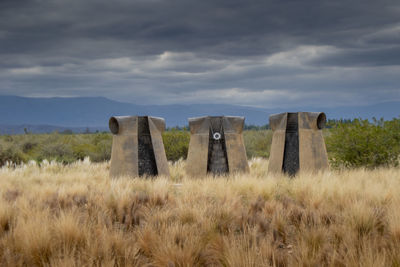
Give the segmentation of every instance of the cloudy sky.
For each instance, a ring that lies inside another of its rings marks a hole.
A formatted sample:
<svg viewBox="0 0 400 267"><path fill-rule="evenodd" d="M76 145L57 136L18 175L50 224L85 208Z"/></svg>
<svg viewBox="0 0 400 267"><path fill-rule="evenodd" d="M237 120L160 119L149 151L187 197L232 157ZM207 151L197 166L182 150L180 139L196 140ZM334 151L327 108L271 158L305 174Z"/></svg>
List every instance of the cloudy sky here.
<svg viewBox="0 0 400 267"><path fill-rule="evenodd" d="M64 96L102 96L121 101L142 104L205 103L223 103L264 107L361 105L396 100L400 100L400 0L247 0L18 0L0 0L0 94L41 97Z"/></svg>

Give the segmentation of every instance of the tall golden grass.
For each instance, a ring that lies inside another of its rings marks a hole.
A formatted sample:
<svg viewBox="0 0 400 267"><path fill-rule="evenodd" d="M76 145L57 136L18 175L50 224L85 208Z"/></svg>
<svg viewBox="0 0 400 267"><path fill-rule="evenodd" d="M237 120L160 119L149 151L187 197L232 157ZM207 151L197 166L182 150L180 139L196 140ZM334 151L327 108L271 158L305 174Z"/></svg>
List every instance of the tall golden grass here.
<svg viewBox="0 0 400 267"><path fill-rule="evenodd" d="M67 166L49 164L39 167L34 164L22 166L15 169L4 167L0 170L0 266L300 266L400 266L400 169L394 169L334 171L314 175L302 174L293 180L282 176L267 176L267 160L256 159L250 161L251 173L214 178L210 176L197 179L186 178L183 170L184 162L180 161L171 166L172 177L168 179L162 177L155 179L122 178L114 180L108 179L108 164L77 163Z"/></svg>

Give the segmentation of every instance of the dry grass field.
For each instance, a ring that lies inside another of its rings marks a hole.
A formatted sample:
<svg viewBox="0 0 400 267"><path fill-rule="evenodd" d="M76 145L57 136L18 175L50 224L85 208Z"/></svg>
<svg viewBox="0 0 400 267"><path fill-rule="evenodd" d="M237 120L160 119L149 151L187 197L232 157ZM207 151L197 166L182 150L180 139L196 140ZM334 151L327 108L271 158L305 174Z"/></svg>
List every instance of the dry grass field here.
<svg viewBox="0 0 400 267"><path fill-rule="evenodd" d="M334 171L316 175L303 174L295 179L267 176L267 160L256 159L250 161L251 173L226 177L193 179L186 178L183 170L184 162L178 162L171 166L172 178L144 179L123 178L116 180L108 179L108 164L96 164L81 162L66 166L57 164L27 165L15 169L4 167L0 170L0 266L400 266L400 169Z"/></svg>

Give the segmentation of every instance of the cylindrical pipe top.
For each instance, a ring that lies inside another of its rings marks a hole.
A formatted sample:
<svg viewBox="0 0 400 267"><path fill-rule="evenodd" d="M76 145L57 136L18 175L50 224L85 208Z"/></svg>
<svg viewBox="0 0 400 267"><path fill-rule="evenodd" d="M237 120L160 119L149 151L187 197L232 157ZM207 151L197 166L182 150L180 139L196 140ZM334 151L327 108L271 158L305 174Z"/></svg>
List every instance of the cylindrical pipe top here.
<svg viewBox="0 0 400 267"><path fill-rule="evenodd" d="M111 133L116 134L118 134L119 130L119 125L118 121L115 117L111 117L109 121L109 126Z"/></svg>
<svg viewBox="0 0 400 267"><path fill-rule="evenodd" d="M326 124L326 117L325 113L321 112L307 112L310 124L310 127L317 130L320 130L324 128Z"/></svg>
<svg viewBox="0 0 400 267"><path fill-rule="evenodd" d="M321 112L318 116L317 121L317 125L318 129L322 129L325 128L326 122L326 117L325 113Z"/></svg>
<svg viewBox="0 0 400 267"><path fill-rule="evenodd" d="M109 123L109 127L111 132L116 135L127 134L136 134L137 128L137 116L114 116L110 118Z"/></svg>

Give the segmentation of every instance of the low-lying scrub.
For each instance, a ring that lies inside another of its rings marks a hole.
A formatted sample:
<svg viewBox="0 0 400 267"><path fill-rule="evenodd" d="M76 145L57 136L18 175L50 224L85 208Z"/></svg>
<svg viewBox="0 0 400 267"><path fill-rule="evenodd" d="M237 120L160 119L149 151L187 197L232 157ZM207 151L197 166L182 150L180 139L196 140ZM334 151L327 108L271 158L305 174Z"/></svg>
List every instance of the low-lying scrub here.
<svg viewBox="0 0 400 267"><path fill-rule="evenodd" d="M14 168L3 167L0 171L0 266L277 266L400 266L400 170L395 168L372 170L363 169L315 174L303 174L293 179L281 176L267 176L268 160L254 159L250 162L251 170L249 174L191 179L184 174L184 161L178 161L171 166L171 178L144 179L127 177L113 180L108 179L108 163L94 164L87 161L65 165L54 163L46 163L39 167L34 163Z"/></svg>
<svg viewBox="0 0 400 267"><path fill-rule="evenodd" d="M337 168L356 168L363 167L372 168L397 166L400 161L400 119L393 119L389 121L373 121L357 120L330 121L324 132L329 159L332 167ZM49 134L35 135L31 134L7 136L0 136L0 167L9 162L17 165L33 160L39 163L45 159L52 160L66 164L89 157L92 162L103 162L109 160L111 155L112 135L108 133L78 134L62 134L55 133ZM258 157L269 158L270 149L272 140L272 131L251 127L243 132L244 141L248 158ZM186 159L190 137L188 129L170 129L162 134L167 158L170 161L176 161L180 159Z"/></svg>
<svg viewBox="0 0 400 267"><path fill-rule="evenodd" d="M89 157L92 162L103 162L109 160L111 156L112 135L108 133L78 134L64 134L54 133L52 134L33 134L4 136L0 136L0 166L3 166L7 162L11 162L16 165L34 160L39 163L46 159L51 161L54 160L61 163L68 164ZM180 159L186 159L187 155L190 137L190 133L186 130L181 130L173 129L163 133L163 138L167 159L170 161L176 161ZM246 145L247 156L250 158L255 157L268 157L272 134L269 130L250 130L244 132L244 138Z"/></svg>
<svg viewBox="0 0 400 267"><path fill-rule="evenodd" d="M332 128L326 138L328 151L331 159L332 166L337 167L361 167L374 168L382 166L396 166L399 164L400 152L400 119L394 119L390 121L376 120L370 122L367 120L360 120L356 119L351 122L343 123L339 123Z"/></svg>
<svg viewBox="0 0 400 267"><path fill-rule="evenodd" d="M112 138L111 134L106 133L86 134L64 134L55 133L51 134L33 134L0 136L0 166L3 166L7 161L15 164L26 163L33 160L39 163L46 159L51 161L54 160L66 164L74 162L78 160L82 160L86 157L90 157L92 162L102 162L110 159L111 151Z"/></svg>

